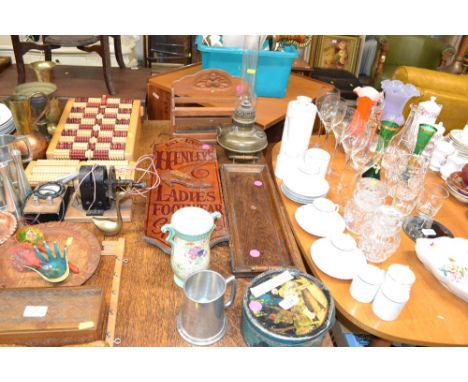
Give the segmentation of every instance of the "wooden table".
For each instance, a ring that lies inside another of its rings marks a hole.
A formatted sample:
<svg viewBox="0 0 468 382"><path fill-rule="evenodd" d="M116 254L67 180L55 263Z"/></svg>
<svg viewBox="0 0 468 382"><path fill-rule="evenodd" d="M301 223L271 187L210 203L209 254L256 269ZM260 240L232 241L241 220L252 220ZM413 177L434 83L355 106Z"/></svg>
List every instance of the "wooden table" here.
<svg viewBox="0 0 468 382"><path fill-rule="evenodd" d="M371 304L363 304L354 300L349 293L350 282L335 279L321 272L312 260L310 254L310 248L313 242L318 238L307 233L297 224L294 215L299 205L291 201L281 194L282 199L287 211L293 231L300 246L304 257L308 265L316 276L328 287L332 294L338 311L356 326L376 336L386 340L418 345L444 346L449 345L468 345L468 304L445 289L417 258L414 247L414 243L402 230L401 235L401 244L399 250L384 262L377 265L383 269L387 269L391 264L396 263L408 265L416 275L416 280L411 292L411 298L398 318L392 322L386 322L377 318L372 311ZM468 237L468 207L451 196L445 202L435 219L448 227L456 237ZM333 189L339 176L333 176L329 179L331 187L327 197L336 202L345 200L352 195L353 187L347 187L339 194ZM340 148L332 164L333 171L340 172L343 167L344 155ZM444 183L437 174L429 171L427 181ZM352 177L352 171L348 169L343 174L344 182L350 184ZM280 142L274 146L272 153L273 167L280 147ZM328 145L324 146L322 137L322 147L331 152L333 140L329 140ZM311 144L318 138L313 137ZM277 179L279 185L282 181Z"/></svg>
<svg viewBox="0 0 468 382"><path fill-rule="evenodd" d="M321 88L331 88L331 85L303 76L295 74L291 74L288 85L288 89L284 98L274 98L258 97L256 108L256 123L265 129L269 128L285 119L288 103L300 95L308 96L314 99ZM170 98L172 82L179 79L184 76L196 73L201 70L201 64L195 64L151 77L148 81L147 93L148 105L148 115L150 120L166 120L170 118Z"/></svg>
<svg viewBox="0 0 468 382"><path fill-rule="evenodd" d="M183 290L174 284L173 275L170 264L170 257L157 248L148 244L143 241L143 232L145 212L145 200L139 198L134 201L134 213L132 223L124 223L121 236L126 238L126 257L130 260L124 267L122 275L116 330L116 337L121 338L121 346L191 346L179 336L176 328L176 317L183 299ZM250 278L238 278L237 294L233 305L227 309L228 328L225 337L212 346L245 346L242 336L240 326L242 307L242 300L246 287L251 280ZM146 121L142 127L136 157L152 151L152 144L167 141L170 137L169 133L170 125L169 121ZM210 267L225 276L230 275L230 256L229 247L227 243L212 247ZM331 338L327 335L322 346L332 346ZM298 250L296 260L301 264L300 269L305 270ZM218 159L222 155L218 149Z"/></svg>

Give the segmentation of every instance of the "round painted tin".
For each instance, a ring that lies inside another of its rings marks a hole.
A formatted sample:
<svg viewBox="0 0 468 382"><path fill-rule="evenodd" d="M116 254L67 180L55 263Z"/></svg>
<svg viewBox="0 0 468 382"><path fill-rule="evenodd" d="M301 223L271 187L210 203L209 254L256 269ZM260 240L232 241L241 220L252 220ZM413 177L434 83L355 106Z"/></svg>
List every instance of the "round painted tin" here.
<svg viewBox="0 0 468 382"><path fill-rule="evenodd" d="M335 320L335 305L330 293L322 283L315 278L292 268L285 268L264 272L253 279L247 288L243 298L243 309L241 323L241 330L246 345L254 347L260 346L269 347L290 346L299 347L305 347L320 346L326 333L330 330ZM327 301L326 312L319 313L324 318L316 327L311 324L318 316L310 312L303 296L302 290L309 288L291 288L292 292L287 289L289 285L295 286L297 282L306 282L312 284L316 292L321 293L321 297ZM293 283L284 283L256 298L252 294L251 289L286 271L290 272ZM301 321L305 322L306 333L297 333L301 330ZM285 317L287 322L275 323L278 317ZM308 316L304 317L297 315L298 310L306 312ZM296 289L301 289L300 293L295 292ZM312 330L308 331L309 325ZM313 321L308 321L308 317Z"/></svg>

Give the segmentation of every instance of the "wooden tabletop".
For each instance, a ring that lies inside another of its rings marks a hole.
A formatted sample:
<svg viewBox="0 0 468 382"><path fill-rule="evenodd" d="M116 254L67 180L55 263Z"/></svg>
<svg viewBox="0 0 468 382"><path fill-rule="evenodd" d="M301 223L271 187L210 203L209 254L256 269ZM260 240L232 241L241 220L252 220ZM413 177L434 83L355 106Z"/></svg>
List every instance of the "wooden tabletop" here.
<svg viewBox="0 0 468 382"><path fill-rule="evenodd" d="M170 264L170 256L165 254L159 249L144 242L143 237L145 210L145 199L135 197L133 207L133 218L131 223L124 223L120 237L126 238L126 251L125 256L129 262L123 267L118 308L115 336L121 339L121 346L191 346L179 336L176 328L176 316L180 309L183 298L183 290L175 285ZM242 300L246 287L251 280L250 278L237 278L238 286L234 304L226 310L228 322L227 335L213 346L245 346L242 336L240 326L242 307ZM167 141L170 137L169 133L170 126L169 121L144 121L138 143L135 157L152 152L152 144ZM211 260L210 267L226 277L230 274L230 256L229 247L227 243L214 246L211 251ZM323 346L332 346L330 339L327 335ZM300 251L296 252L300 259Z"/></svg>
<svg viewBox="0 0 468 382"><path fill-rule="evenodd" d="M270 127L285 119L288 103L292 100L301 95L315 98L319 90L323 88L331 88L330 85L313 79L291 73L285 98L276 98L258 97L256 108L256 123L265 129ZM195 64L151 77L148 81L150 86L154 86L170 93L171 91L172 82L184 76L192 74L201 70L201 64Z"/></svg>
<svg viewBox="0 0 468 382"><path fill-rule="evenodd" d="M329 289L334 298L338 311L359 328L385 340L411 344L440 346L451 345L468 345L468 304L448 291L436 279L424 266L416 256L414 242L401 230L401 243L398 251L387 260L377 266L385 270L393 263L408 265L417 276L411 292L411 298L398 318L392 322L386 322L377 318L372 311L371 304L362 304L353 299L349 293L350 281L344 281L332 278L320 271L312 260L310 254L310 246L318 238L305 232L296 222L294 215L299 204L291 201L281 194L282 199L287 211L292 228L307 263L313 272ZM456 237L468 237L468 207L450 195L435 218L450 229ZM334 189L344 164L344 155L340 148L332 162L333 175L327 178L331 187L327 197L332 200L341 204L352 195L353 189L351 185L352 171L348 168L343 173L343 181L350 186L338 194ZM427 181L443 183L439 175L429 170ZM280 144L274 146L272 155L274 167ZM333 138L325 146L321 138L322 147L331 152ZM318 138L313 136L311 144ZM282 181L277 179L279 185Z"/></svg>

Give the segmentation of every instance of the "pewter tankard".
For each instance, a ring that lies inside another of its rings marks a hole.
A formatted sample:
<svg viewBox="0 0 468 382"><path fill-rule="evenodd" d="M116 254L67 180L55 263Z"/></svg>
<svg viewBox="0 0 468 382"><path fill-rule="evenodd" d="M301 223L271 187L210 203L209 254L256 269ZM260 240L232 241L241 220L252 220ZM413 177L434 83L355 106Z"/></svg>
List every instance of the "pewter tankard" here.
<svg viewBox="0 0 468 382"><path fill-rule="evenodd" d="M226 279L218 273L211 270L203 270L192 274L184 283L184 290L185 298L183 302L182 308L177 318L177 329L182 338L188 342L197 345L206 345L213 344L224 336L227 328L227 321L225 315L225 309L232 305L236 294L236 280L234 276L231 276ZM224 297L228 283L232 285L229 300L224 303Z"/></svg>

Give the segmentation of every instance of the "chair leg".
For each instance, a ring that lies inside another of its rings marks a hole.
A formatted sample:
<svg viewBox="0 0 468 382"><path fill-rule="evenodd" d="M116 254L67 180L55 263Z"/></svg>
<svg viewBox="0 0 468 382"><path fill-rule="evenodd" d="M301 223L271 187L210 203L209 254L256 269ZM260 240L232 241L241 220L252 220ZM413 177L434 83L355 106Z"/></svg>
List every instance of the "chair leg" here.
<svg viewBox="0 0 468 382"><path fill-rule="evenodd" d="M118 64L121 69L125 69L126 68L123 57L121 43L121 36L119 35L113 35L114 45L114 50L116 58Z"/></svg>
<svg viewBox="0 0 468 382"><path fill-rule="evenodd" d="M51 48L49 47L45 47L44 51L45 53L45 60L48 61L52 61L52 55Z"/></svg>
<svg viewBox="0 0 468 382"><path fill-rule="evenodd" d="M12 44L13 46L16 63L18 83L24 83L25 81L25 69L23 57L23 51L19 37L19 35L11 35Z"/></svg>
<svg viewBox="0 0 468 382"><path fill-rule="evenodd" d="M108 90L110 95L116 95L111 76L111 65L109 45L109 38L106 34L105 36L100 36L101 54L103 66L103 71L106 84Z"/></svg>

